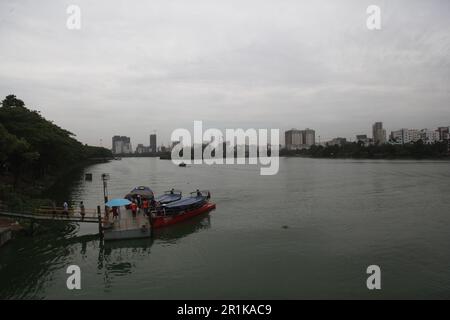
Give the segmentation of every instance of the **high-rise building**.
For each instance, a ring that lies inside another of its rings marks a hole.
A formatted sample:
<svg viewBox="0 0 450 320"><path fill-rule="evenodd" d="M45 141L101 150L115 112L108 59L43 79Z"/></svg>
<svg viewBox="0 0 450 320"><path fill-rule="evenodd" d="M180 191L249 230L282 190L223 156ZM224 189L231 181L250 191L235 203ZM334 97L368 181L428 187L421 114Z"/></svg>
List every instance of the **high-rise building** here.
<svg viewBox="0 0 450 320"><path fill-rule="evenodd" d="M113 154L121 154L132 153L131 141L129 137L123 136L113 136L112 141L112 150Z"/></svg>
<svg viewBox="0 0 450 320"><path fill-rule="evenodd" d="M373 140L374 144L382 144L386 143L386 131L387 130L383 129L383 125L382 122L377 122L375 123L374 123L372 128L373 130Z"/></svg>
<svg viewBox="0 0 450 320"><path fill-rule="evenodd" d="M315 144L315 131L311 129L307 128L308 129L303 130L303 144L308 148Z"/></svg>
<svg viewBox="0 0 450 320"><path fill-rule="evenodd" d="M156 134L151 134L150 137L150 152L156 152L157 150L157 138Z"/></svg>
<svg viewBox="0 0 450 320"><path fill-rule="evenodd" d="M295 150L308 148L315 144L315 131L311 129L307 128L308 129L302 130L292 129L285 132L285 143L286 149L291 150Z"/></svg>
<svg viewBox="0 0 450 320"><path fill-rule="evenodd" d="M302 148L303 140L303 136L301 131L296 129L292 129L285 132L285 143L286 149L291 150L301 149Z"/></svg>

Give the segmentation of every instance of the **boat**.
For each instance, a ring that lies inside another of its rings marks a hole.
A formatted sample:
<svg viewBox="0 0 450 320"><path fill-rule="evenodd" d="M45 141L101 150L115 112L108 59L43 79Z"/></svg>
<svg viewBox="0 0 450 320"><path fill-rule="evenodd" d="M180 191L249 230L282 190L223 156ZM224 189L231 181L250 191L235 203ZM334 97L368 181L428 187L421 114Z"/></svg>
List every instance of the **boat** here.
<svg viewBox="0 0 450 320"><path fill-rule="evenodd" d="M182 192L177 190L172 189L168 191L163 192L165 193L155 198L155 201L161 205L167 204L173 202L180 200L182 197Z"/></svg>
<svg viewBox="0 0 450 320"><path fill-rule="evenodd" d="M179 164L179 167L186 167L186 163L182 162Z"/></svg>
<svg viewBox="0 0 450 320"><path fill-rule="evenodd" d="M190 197L185 197L173 202L163 205L152 212L152 226L154 229L172 225L201 214L209 212L215 209L217 206L209 201L210 195L210 191L197 191L193 192Z"/></svg>
<svg viewBox="0 0 450 320"><path fill-rule="evenodd" d="M145 186L140 186L133 188L125 197L125 198L130 200L132 199L136 199L138 196L144 199L150 200L154 199L154 194L152 190L149 187Z"/></svg>

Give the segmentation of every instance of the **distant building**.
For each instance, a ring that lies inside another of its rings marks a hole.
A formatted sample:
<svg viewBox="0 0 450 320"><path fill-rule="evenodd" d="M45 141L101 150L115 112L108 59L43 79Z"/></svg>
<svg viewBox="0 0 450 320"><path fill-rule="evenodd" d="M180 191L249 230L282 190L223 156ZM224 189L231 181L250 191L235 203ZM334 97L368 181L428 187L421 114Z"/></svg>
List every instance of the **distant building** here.
<svg viewBox="0 0 450 320"><path fill-rule="evenodd" d="M365 133L364 135L356 135L356 141L357 143L361 143L365 146L370 146L368 145L372 144L373 140L369 138L368 137Z"/></svg>
<svg viewBox="0 0 450 320"><path fill-rule="evenodd" d="M123 136L113 136L112 141L112 153L115 154L125 154L132 153L131 139L129 137Z"/></svg>
<svg viewBox="0 0 450 320"><path fill-rule="evenodd" d="M149 147L147 147L142 144L138 144L137 148L136 146L136 151L134 151L138 154L149 153L150 151L149 152Z"/></svg>
<svg viewBox="0 0 450 320"><path fill-rule="evenodd" d="M346 144L347 142L347 138L337 137L328 142L326 142L326 145L331 146L336 146L334 145L342 146Z"/></svg>
<svg viewBox="0 0 450 320"><path fill-rule="evenodd" d="M450 127L439 127L437 130L437 131L439 135L439 141L443 141L450 140Z"/></svg>
<svg viewBox="0 0 450 320"><path fill-rule="evenodd" d="M421 139L421 133L419 130L415 129L409 129L403 128L403 129L392 131L391 134L390 138L393 143L402 144L406 144L415 142Z"/></svg>
<svg viewBox="0 0 450 320"><path fill-rule="evenodd" d="M292 129L285 132L285 141L286 149L290 150L294 150L301 149L303 139L302 136L302 132L296 129Z"/></svg>
<svg viewBox="0 0 450 320"><path fill-rule="evenodd" d="M296 150L308 148L315 144L315 131L307 128L308 129L302 130L292 129L285 132L285 143L286 149L291 150Z"/></svg>
<svg viewBox="0 0 450 320"><path fill-rule="evenodd" d="M303 144L308 148L315 144L315 131L311 129L307 128L308 129L303 130Z"/></svg>
<svg viewBox="0 0 450 320"><path fill-rule="evenodd" d="M422 129L420 132L421 139L424 143L428 144L432 144L437 142L441 140L440 139L439 131L434 130Z"/></svg>
<svg viewBox="0 0 450 320"><path fill-rule="evenodd" d="M157 138L156 134L151 134L150 137L150 144L149 151L152 152L157 152Z"/></svg>
<svg viewBox="0 0 450 320"><path fill-rule="evenodd" d="M382 122L377 122L373 124L372 130L373 136L373 143L377 145L378 144L382 144L386 143L386 131L387 130L383 129L383 125Z"/></svg>

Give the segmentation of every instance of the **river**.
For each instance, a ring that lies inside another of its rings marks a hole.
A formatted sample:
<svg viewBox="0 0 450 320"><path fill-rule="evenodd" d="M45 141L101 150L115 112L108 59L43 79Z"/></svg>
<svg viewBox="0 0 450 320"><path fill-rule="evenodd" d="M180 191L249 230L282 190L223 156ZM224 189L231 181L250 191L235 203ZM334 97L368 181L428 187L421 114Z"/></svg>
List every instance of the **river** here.
<svg viewBox="0 0 450 320"><path fill-rule="evenodd" d="M93 165L65 180L54 194L55 200L85 201L86 208L93 208L102 203L103 195L101 173L110 173L108 184L110 198L123 196L136 185L148 185L158 194L174 186L186 194L198 188L210 190L217 209L209 214L157 232L152 239L115 242L102 244L95 235L97 225L57 224L46 226L49 230L33 237L21 236L0 249L0 298L56 299L125 298L148 299L205 299L228 298L265 299L330 298L450 298L450 162L438 161L337 160L296 158L281 158L279 174L272 176L261 176L257 165L195 165L182 168L173 165L171 161L154 158L125 158L119 161ZM81 290L68 290L66 286L66 268L73 263L81 268ZM381 269L381 290L370 291L366 286L368 265L378 265ZM84 173L93 173L93 181L84 181Z"/></svg>

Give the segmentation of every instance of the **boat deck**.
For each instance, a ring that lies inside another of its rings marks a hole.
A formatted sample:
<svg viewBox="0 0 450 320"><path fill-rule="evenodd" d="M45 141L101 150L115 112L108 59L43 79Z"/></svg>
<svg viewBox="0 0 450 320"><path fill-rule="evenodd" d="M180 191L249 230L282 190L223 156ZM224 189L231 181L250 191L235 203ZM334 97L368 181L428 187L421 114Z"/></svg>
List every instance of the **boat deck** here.
<svg viewBox="0 0 450 320"><path fill-rule="evenodd" d="M150 223L149 218L144 215L144 211L140 210L135 216L132 215L131 210L126 210L125 208L121 208L119 214L119 218L114 219L110 213L108 220L104 220L103 224L104 228L104 234L105 240L138 238L149 237L151 236L151 227Z"/></svg>

